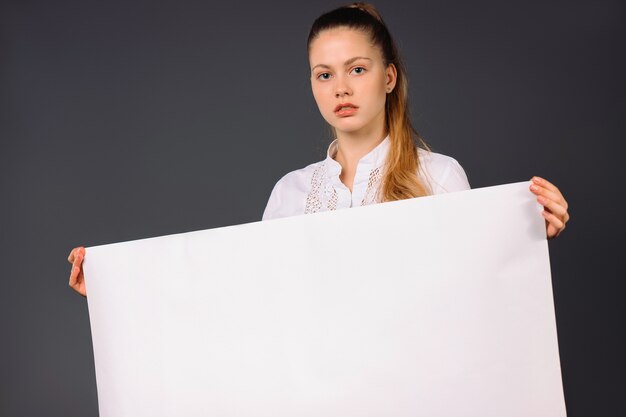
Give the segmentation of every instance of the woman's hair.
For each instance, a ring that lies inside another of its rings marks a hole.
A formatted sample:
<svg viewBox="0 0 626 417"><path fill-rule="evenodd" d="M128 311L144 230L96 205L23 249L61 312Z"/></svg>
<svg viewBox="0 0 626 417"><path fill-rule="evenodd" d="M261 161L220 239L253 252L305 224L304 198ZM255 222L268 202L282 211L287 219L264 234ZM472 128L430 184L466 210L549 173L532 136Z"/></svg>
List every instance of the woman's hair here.
<svg viewBox="0 0 626 417"><path fill-rule="evenodd" d="M391 145L387 158L385 171L382 181L382 189L379 198L383 201L393 201L422 196L429 194L427 187L419 179L417 175L420 168L417 146L427 150L428 147L413 127L408 112L408 83L405 69L394 41L382 18L376 9L371 5L363 3L354 3L328 12L316 19L312 26L308 37L307 48L309 53L313 41L325 30L337 28L346 28L359 30L369 35L373 43L381 50L385 67L393 63L397 70L397 79L395 88L387 96L385 107L385 129L389 136Z"/></svg>

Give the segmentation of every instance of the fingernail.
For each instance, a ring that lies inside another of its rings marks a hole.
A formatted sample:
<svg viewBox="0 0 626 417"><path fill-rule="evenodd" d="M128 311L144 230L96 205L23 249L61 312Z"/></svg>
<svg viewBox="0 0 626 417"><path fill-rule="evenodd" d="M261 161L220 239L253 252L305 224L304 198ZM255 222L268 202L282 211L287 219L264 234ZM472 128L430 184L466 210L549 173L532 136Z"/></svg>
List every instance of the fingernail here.
<svg viewBox="0 0 626 417"><path fill-rule="evenodd" d="M537 191L538 189L539 188L535 185L531 185L530 188L532 191Z"/></svg>
<svg viewBox="0 0 626 417"><path fill-rule="evenodd" d="M546 201L544 197L540 196L537 199L537 200L540 204L545 205Z"/></svg>
<svg viewBox="0 0 626 417"><path fill-rule="evenodd" d="M534 176L536 177L533 177L532 181L536 183L540 183L542 179L540 177Z"/></svg>

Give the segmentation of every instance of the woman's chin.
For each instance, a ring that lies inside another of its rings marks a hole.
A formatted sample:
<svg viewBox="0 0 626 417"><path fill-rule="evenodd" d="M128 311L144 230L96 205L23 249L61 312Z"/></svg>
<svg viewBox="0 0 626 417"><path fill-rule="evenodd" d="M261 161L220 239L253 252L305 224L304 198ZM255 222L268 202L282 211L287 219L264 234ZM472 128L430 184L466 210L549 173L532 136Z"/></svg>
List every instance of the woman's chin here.
<svg viewBox="0 0 626 417"><path fill-rule="evenodd" d="M331 124L337 132L350 133L354 133L359 131L363 129L364 125L356 120L338 120L340 121ZM348 118L343 118L346 119Z"/></svg>

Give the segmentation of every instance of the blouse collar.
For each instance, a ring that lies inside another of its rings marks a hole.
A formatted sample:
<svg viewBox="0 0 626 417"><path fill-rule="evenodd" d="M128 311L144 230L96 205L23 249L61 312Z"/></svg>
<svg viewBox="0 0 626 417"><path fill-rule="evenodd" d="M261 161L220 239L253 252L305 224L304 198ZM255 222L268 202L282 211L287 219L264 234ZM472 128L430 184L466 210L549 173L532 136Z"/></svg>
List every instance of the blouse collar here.
<svg viewBox="0 0 626 417"><path fill-rule="evenodd" d="M390 144L390 139L388 134L377 146L359 160L357 167L357 172L364 170L369 173L370 170L383 166L385 163ZM341 171L341 166L333 157L337 153L339 145L338 139L335 139L329 146L327 152L326 163L328 168L327 173L332 176L335 175L339 175Z"/></svg>

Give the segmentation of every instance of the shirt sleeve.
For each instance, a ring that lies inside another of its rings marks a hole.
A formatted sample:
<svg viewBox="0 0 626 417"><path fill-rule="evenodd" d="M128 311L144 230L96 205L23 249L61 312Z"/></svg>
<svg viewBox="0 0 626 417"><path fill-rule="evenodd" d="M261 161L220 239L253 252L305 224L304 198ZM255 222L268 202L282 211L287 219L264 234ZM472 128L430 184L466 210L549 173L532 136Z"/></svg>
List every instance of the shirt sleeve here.
<svg viewBox="0 0 626 417"><path fill-rule="evenodd" d="M453 192L468 190L471 188L466 174L464 170L458 162L458 161L450 157L442 155L437 155L437 161L431 164L430 171L430 182L433 195L434 194Z"/></svg>
<svg viewBox="0 0 626 417"><path fill-rule="evenodd" d="M468 190L471 188L466 174L464 170L460 164L455 159L451 158L451 161L448 170L448 174L443 181L443 187L446 191L444 192L451 192Z"/></svg>
<svg viewBox="0 0 626 417"><path fill-rule="evenodd" d="M281 204L281 194L280 190L282 187L282 181L278 181L275 185L271 193L265 209L262 218L263 221L272 219L277 217L277 213L279 208Z"/></svg>

